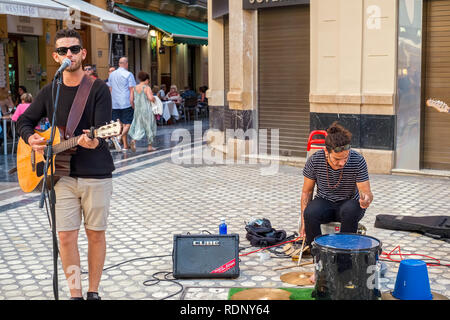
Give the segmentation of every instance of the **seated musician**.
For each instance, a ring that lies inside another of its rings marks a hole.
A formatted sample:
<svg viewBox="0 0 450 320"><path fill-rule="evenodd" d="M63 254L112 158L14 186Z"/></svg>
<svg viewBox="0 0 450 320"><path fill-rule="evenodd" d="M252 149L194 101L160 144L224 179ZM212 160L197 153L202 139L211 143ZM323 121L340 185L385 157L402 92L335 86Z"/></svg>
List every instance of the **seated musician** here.
<svg viewBox="0 0 450 320"><path fill-rule="evenodd" d="M350 144L352 135L349 131L335 121L327 130L327 136L325 140L325 150L319 150L308 159L303 170L304 180L301 198L301 224L300 237L306 236L305 244L310 246L315 237L321 235L320 225L335 222L341 222L341 232L350 233L357 233L358 223L362 218L373 199L366 162L363 156L351 148ZM314 187L317 183L317 193L313 201Z"/></svg>

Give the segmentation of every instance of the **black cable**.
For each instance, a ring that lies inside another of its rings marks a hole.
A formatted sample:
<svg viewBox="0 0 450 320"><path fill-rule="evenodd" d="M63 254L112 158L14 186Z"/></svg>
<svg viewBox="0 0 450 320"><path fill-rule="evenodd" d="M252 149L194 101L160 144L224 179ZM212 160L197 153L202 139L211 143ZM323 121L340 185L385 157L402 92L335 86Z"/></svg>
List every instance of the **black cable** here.
<svg viewBox="0 0 450 320"><path fill-rule="evenodd" d="M113 265L103 269L102 271L107 271L107 270L115 268L123 264L135 261L148 259L157 258L170 257L173 255L163 255L161 256L152 256L136 258L124 261L115 265ZM82 271L81 274L88 274L88 272L86 271Z"/></svg>
<svg viewBox="0 0 450 320"><path fill-rule="evenodd" d="M184 286L178 282L173 279L168 279L167 277L172 274L173 274L173 272L161 271L153 274L152 277L154 279L150 279L143 282L144 287L145 286L152 286L157 284L161 282L162 281L167 281L176 284L181 287L181 289L175 293L167 296L159 300L164 300L174 296L184 291ZM135 261L147 259L158 258L169 257L173 257L173 255L162 255L160 256L152 256L136 258L128 260L122 262L108 267L103 269L103 271L106 271L117 267L124 264ZM162 273L164 273L164 279L160 279L155 276ZM88 274L88 272L84 271L80 273L83 274ZM150 282L155 280L155 283L149 284L147 283Z"/></svg>
<svg viewBox="0 0 450 320"><path fill-rule="evenodd" d="M173 279L168 279L167 277L172 274L174 273L165 271L161 271L153 274L152 277L154 279L147 280L143 282L144 286L152 286L158 284L162 281L165 281L173 283L179 286L181 289L175 293L160 299L158 300L164 300L174 296L184 291L184 286L180 283L176 281ZM164 274L164 279L160 279L155 276L159 274ZM155 281L154 283L148 284L148 282L152 282L150 281Z"/></svg>

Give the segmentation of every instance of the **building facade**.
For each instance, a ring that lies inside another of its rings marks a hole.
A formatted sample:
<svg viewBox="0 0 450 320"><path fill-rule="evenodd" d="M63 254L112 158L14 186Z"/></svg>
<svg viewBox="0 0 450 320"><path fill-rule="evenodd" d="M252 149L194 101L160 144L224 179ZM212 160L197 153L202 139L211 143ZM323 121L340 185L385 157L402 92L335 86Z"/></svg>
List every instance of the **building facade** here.
<svg viewBox="0 0 450 320"><path fill-rule="evenodd" d="M80 33L84 47L89 51L84 64L94 64L99 78L107 79L109 66L117 66L120 57L125 56L129 57L129 68L135 75L142 70L151 74L151 84L165 83L169 89L172 83L180 89L190 85L194 90L208 84L208 67L206 9L206 1L178 1L154 0L150 1L70 0L43 0L38 2L30 0L17 1L11 0L0 0L0 87L5 91L10 91L16 101L18 86L25 86L34 97L41 88L52 80L54 74L59 67L52 58L55 34L60 28L71 27ZM195 30L200 30L206 36L196 39L188 38L184 39L171 37L166 30L156 28L124 10L125 6L142 12L158 14L167 18L191 20Z"/></svg>
<svg viewBox="0 0 450 320"><path fill-rule="evenodd" d="M84 63L96 65L99 78L106 79L108 72L108 59L110 48L108 38L109 34L119 32L124 35L147 38L148 27L130 20L113 14L107 10L107 3L103 0L93 0L89 2L78 0L42 0L38 2L29 0L16 1L2 0L0 4L0 71L0 88L10 91L14 101L18 99L17 92L19 86L25 86L28 92L35 96L41 88L52 80L55 73L59 66L52 57L55 35L58 30L66 27L73 28L80 33L84 47L89 52Z"/></svg>
<svg viewBox="0 0 450 320"><path fill-rule="evenodd" d="M114 36L112 43L113 52L111 64L116 66L121 54L116 52L125 52L129 58L130 70L136 74L141 70L147 71L151 76L151 84L156 85L165 84L167 88L175 84L179 91L188 86L195 90L208 84L208 39L207 12L206 1L191 1L161 0L143 1L135 0L125 1L114 1L113 12L140 23L148 25L149 31L148 38L144 40L121 36Z"/></svg>
<svg viewBox="0 0 450 320"><path fill-rule="evenodd" d="M225 153L237 152L236 144L246 144L244 153L261 152L261 145L270 144L270 131L279 130L279 157L301 162L305 159L308 136L312 130L325 129L334 121L338 121L353 132L352 147L364 155L372 173L410 172L422 172L426 169L450 170L450 143L444 138L450 129L450 115L426 106L426 99L433 98L444 101L448 96L446 77L449 36L448 16L450 1L418 0L312 0L264 1L252 0L218 1L208 2L209 45L210 82L208 94L210 107L210 126L222 137L211 144ZM250 127L257 131L256 146L249 147L253 138L226 136L226 129L247 131Z"/></svg>

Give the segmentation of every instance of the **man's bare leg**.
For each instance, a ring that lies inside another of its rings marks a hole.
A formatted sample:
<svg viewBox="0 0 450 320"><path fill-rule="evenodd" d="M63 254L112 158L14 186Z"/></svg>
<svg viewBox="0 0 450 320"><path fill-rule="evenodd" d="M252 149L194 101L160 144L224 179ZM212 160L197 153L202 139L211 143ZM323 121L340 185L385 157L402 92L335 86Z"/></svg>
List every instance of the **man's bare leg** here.
<svg viewBox="0 0 450 320"><path fill-rule="evenodd" d="M316 281L315 277L315 273L313 273L310 277L309 279L312 284L315 284L315 279Z"/></svg>
<svg viewBox="0 0 450 320"><path fill-rule="evenodd" d="M127 135L130 128L131 124L124 124L123 127L122 132L122 136L123 148L125 149L129 149Z"/></svg>
<svg viewBox="0 0 450 320"><path fill-rule="evenodd" d="M106 253L106 242L105 231L95 231L86 229L86 233L88 240L88 255L89 277L89 288L88 292L98 292L99 284L101 279Z"/></svg>
<svg viewBox="0 0 450 320"><path fill-rule="evenodd" d="M60 252L61 260L64 272L69 286L71 297L82 297L81 279L80 258L78 247L78 236L79 230L74 230L72 231L62 231L58 232L60 243Z"/></svg>

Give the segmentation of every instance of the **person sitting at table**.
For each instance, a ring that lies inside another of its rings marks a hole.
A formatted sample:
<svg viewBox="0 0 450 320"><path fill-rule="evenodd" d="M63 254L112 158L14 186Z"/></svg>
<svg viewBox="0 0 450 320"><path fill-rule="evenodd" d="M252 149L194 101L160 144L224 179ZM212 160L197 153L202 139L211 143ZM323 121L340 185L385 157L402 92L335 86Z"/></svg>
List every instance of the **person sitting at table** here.
<svg viewBox="0 0 450 320"><path fill-rule="evenodd" d="M200 106L206 106L208 103L206 96L206 92L207 88L206 86L203 86L199 88L198 102Z"/></svg>
<svg viewBox="0 0 450 320"><path fill-rule="evenodd" d="M184 91L181 95L182 98L185 99L195 97L197 97L197 93L190 88L190 86L186 86L184 87Z"/></svg>
<svg viewBox="0 0 450 320"><path fill-rule="evenodd" d="M170 100L176 103L177 104L181 103L181 97L177 90L177 89L176 85L171 85L169 93L167 95L168 100Z"/></svg>
<svg viewBox="0 0 450 320"><path fill-rule="evenodd" d="M0 110L2 114L2 115L6 115L10 113L10 108L11 110L14 108L14 104L10 95L10 94L6 88L0 88Z"/></svg>
<svg viewBox="0 0 450 320"><path fill-rule="evenodd" d="M33 98L31 94L29 93L23 93L21 97L21 102L17 107L14 113L11 118L12 121L17 122L17 121L21 114L23 114L27 108L31 105ZM35 128L36 129L40 130L42 129L39 123ZM49 119L44 119L43 123L47 122L48 120Z"/></svg>
<svg viewBox="0 0 450 320"><path fill-rule="evenodd" d="M162 101L166 101L167 100L166 93L166 86L165 84L161 84L160 89L157 94L158 98Z"/></svg>
<svg viewBox="0 0 450 320"><path fill-rule="evenodd" d="M19 104L18 105L12 117L11 116L12 121L17 121L20 115L24 113L27 108L29 107L32 102L33 99L31 94L29 93L25 93L21 95L20 100L21 98L21 103Z"/></svg>

